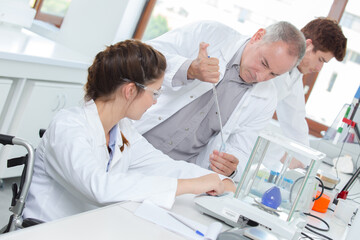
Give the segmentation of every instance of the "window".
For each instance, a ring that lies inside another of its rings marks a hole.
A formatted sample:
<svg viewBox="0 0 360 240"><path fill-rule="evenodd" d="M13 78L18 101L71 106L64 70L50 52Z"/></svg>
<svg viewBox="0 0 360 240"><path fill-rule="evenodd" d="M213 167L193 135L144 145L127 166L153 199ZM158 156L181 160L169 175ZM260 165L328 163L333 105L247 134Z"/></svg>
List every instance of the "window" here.
<svg viewBox="0 0 360 240"><path fill-rule="evenodd" d="M344 27L351 29L354 31L360 32L360 16L355 15L348 12L345 12L340 22L340 24Z"/></svg>
<svg viewBox="0 0 360 240"><path fill-rule="evenodd" d="M71 2L71 0L30 0L29 4L32 8L36 9L37 12L35 16L35 19L50 23L51 24L55 25L56 27L60 28L61 24Z"/></svg>
<svg viewBox="0 0 360 240"><path fill-rule="evenodd" d="M360 47L358 44L358 39L360 39L360 31L354 27L355 19L360 19L360 4L356 1L349 1L346 6L345 12L340 22L343 31L348 40L347 45L347 53L343 62L339 62L333 59L323 67L317 78L311 93L306 104L306 112L308 118L322 125L322 130L326 130L333 122L337 115L341 110L344 104L348 104L352 102L354 96L360 84L360 79L356 76L360 76ZM336 72L336 77L333 73Z"/></svg>
<svg viewBox="0 0 360 240"><path fill-rule="evenodd" d="M152 39L163 34L164 33L165 33L170 30L169 29L166 18L162 15L158 14L160 15L155 16L151 16L150 20L147 27L143 37L142 40L146 41L147 40Z"/></svg>
<svg viewBox="0 0 360 240"><path fill-rule="evenodd" d="M329 92L331 92L334 84L337 77L337 73L333 73L330 79L327 90Z"/></svg>
<svg viewBox="0 0 360 240"><path fill-rule="evenodd" d="M252 35L261 27L265 27L275 22L283 20L292 22L296 26L300 28L316 16L327 16L331 6L332 2L327 0L320 0L316 1L310 0L257 0L249 1L225 0L221 1L213 0L174 0L170 1L162 0L157 0L152 13L151 19L146 30L146 37L142 40L147 40L160 35L169 30L179 27L188 23L200 20L212 20L219 21L232 27L239 30L243 35ZM302 18L298 17L300 11ZM313 8L308 7L313 5ZM155 29L154 25L158 26Z"/></svg>
<svg viewBox="0 0 360 240"><path fill-rule="evenodd" d="M251 17L251 11L248 10L244 8L239 8L238 18L237 19L238 21L243 23L244 22L250 19Z"/></svg>
<svg viewBox="0 0 360 240"><path fill-rule="evenodd" d="M353 18L353 15L349 14L350 13L345 12L341 20L342 27L343 26L347 28L351 29L352 24L354 16Z"/></svg>
<svg viewBox="0 0 360 240"><path fill-rule="evenodd" d="M355 63L360 64L360 54L356 52L352 51L351 50L351 54L349 60L350 61L351 61Z"/></svg>

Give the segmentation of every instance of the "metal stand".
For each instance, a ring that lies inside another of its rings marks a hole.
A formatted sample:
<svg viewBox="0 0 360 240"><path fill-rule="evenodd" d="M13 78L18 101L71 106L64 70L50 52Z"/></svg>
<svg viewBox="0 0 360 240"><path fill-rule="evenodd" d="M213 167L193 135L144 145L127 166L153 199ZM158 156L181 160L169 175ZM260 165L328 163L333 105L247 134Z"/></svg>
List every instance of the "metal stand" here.
<svg viewBox="0 0 360 240"><path fill-rule="evenodd" d="M360 173L360 166L353 175L346 184L341 191L337 196L337 198L346 199L348 194L348 190L349 190L351 186L359 175ZM358 126L358 124L355 124L354 128L355 130L355 135L356 135L358 140L358 144L360 144L360 132Z"/></svg>

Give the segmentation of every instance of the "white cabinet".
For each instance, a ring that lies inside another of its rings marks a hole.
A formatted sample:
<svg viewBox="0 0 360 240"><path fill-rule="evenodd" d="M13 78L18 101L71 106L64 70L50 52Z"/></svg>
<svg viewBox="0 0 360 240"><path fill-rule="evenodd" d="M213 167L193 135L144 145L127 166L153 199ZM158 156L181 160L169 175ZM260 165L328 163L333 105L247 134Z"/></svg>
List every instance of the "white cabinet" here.
<svg viewBox="0 0 360 240"><path fill-rule="evenodd" d="M88 68L91 64L93 57L85 56L54 41L42 37L25 29L12 28L5 25L0 25L0 133L7 134L22 138L29 141L36 148L40 140L38 133L39 129L43 128L47 128L54 115L62 108L77 105L82 101L83 95L83 85L86 81ZM21 172L19 168L13 168L7 169L6 164L8 158L20 156L26 152L21 146L0 146L0 179L9 177L20 176Z"/></svg>
<svg viewBox="0 0 360 240"><path fill-rule="evenodd" d="M35 148L39 143L40 139L38 133L41 128L46 129L53 117L60 109L81 104L84 95L83 86L79 84L57 83L29 80L25 85L22 95L17 107L9 129L9 133L14 136L28 140ZM1 159L8 159L8 158L20 156L26 153L25 149L15 146L8 147L5 147L1 153ZM21 168L16 167L7 169L5 165L5 161L0 161L0 178L6 178L21 175Z"/></svg>
<svg viewBox="0 0 360 240"><path fill-rule="evenodd" d="M13 81L9 79L4 78L0 78L0 116L3 109L7 98L10 91L11 86Z"/></svg>
<svg viewBox="0 0 360 240"><path fill-rule="evenodd" d="M0 119L3 111L6 105L7 100L8 98L10 102L10 95L9 97L11 87L13 81L9 79L4 78L0 78ZM4 145L0 145L0 153L1 151ZM0 159L0 165L2 164L1 157ZM1 183L0 181L0 185L1 187ZM1 134L1 130L0 132ZM1 170L1 166L0 168Z"/></svg>

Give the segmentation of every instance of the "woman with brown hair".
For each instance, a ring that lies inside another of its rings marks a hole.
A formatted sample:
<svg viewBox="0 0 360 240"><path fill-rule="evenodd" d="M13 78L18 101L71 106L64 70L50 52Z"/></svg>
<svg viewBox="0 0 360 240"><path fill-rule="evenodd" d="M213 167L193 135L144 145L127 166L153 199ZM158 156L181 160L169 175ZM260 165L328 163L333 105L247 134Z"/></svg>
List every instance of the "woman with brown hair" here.
<svg viewBox="0 0 360 240"><path fill-rule="evenodd" d="M34 174L24 213L25 217L35 218L45 221L49 221L78 213L116 202L129 200L134 201L141 201L148 199L161 206L171 208L176 196L187 193L199 194L206 192L213 195L220 194L225 191L234 191L235 187L232 181L195 165L180 161L174 161L148 143L131 125L130 119L136 120L141 118L142 114L151 106L155 104L160 94L166 66L166 61L163 55L151 47L139 41L133 40L127 40L108 47L103 51L97 54L93 63L88 70L88 78L85 88L85 104L81 107L75 107L58 112L48 127L36 152Z"/></svg>

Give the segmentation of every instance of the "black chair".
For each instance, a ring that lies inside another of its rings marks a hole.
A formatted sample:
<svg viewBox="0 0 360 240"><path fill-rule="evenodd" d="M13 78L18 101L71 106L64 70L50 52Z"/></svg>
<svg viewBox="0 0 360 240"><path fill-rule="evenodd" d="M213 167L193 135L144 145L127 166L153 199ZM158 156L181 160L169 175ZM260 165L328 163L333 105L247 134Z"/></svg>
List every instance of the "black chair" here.
<svg viewBox="0 0 360 240"><path fill-rule="evenodd" d="M13 214L10 216L8 224L0 230L0 234L9 232L21 228L32 226L43 222L36 219L23 219L22 216L23 210L25 206L25 201L27 197L29 189L32 179L34 164L34 149L31 144L24 140L23 139L12 136L0 134L0 144L5 145L20 145L26 148L28 154L24 156L16 158L9 159L7 163L8 168L21 165L24 165L23 170L21 177L19 186L15 183L13 183L12 188L13 198L12 196L11 206L9 209Z"/></svg>

